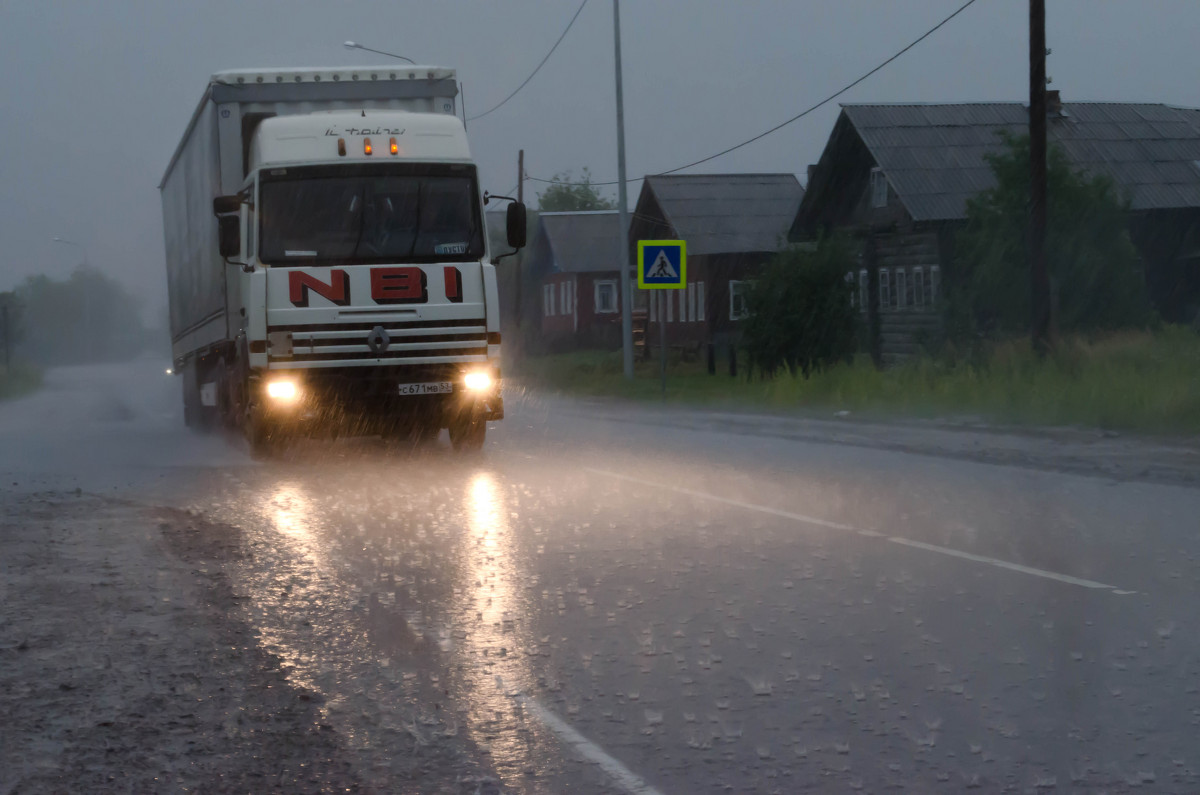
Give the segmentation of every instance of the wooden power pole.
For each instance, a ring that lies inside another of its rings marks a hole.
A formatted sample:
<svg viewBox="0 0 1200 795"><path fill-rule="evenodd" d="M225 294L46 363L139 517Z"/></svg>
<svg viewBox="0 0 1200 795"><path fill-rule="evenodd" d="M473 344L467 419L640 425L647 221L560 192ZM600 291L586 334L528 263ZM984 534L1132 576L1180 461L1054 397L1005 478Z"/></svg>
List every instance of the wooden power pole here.
<svg viewBox="0 0 1200 795"><path fill-rule="evenodd" d="M1030 174L1031 180L1029 236L1030 278L1032 317L1031 338L1034 351L1041 356L1047 353L1052 346L1051 293L1045 253L1045 243L1047 223L1047 140L1045 0L1030 0L1029 74L1030 80L1029 130L1030 134Z"/></svg>
<svg viewBox="0 0 1200 795"><path fill-rule="evenodd" d="M517 337L516 342L521 343L523 296L523 266L524 256L519 253L515 260L515 307L514 318ZM518 156L518 173L517 196L518 202L524 203L524 183L525 179L524 160L524 150L520 149Z"/></svg>

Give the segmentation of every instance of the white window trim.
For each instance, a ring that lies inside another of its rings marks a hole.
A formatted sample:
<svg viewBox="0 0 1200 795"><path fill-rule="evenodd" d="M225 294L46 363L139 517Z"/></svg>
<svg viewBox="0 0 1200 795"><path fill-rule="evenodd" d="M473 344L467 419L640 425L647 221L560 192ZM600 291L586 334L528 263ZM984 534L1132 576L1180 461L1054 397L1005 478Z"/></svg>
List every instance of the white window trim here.
<svg viewBox="0 0 1200 795"><path fill-rule="evenodd" d="M596 314L612 314L617 312L617 305L619 302L619 296L617 290L617 280L598 280L594 282L594 308ZM613 298L612 307L608 309L601 308L601 288L606 285L611 286Z"/></svg>
<svg viewBox="0 0 1200 795"><path fill-rule="evenodd" d="M748 316L748 312L744 311L738 314L735 310L735 284L738 288L737 292L742 293L744 289L741 285L748 285L748 282L740 280L729 280L729 320L734 321L741 320ZM743 296L743 307L744 305L744 294Z"/></svg>
<svg viewBox="0 0 1200 795"><path fill-rule="evenodd" d="M888 182L881 168L875 167L871 169L870 183L871 203L873 208L883 208L887 207L888 192Z"/></svg>

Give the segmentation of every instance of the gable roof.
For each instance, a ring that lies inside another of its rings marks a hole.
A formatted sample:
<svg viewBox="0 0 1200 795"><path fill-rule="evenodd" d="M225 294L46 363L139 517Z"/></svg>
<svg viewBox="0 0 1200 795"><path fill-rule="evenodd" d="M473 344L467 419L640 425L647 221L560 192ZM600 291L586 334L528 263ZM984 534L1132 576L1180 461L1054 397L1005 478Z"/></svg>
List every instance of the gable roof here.
<svg viewBox="0 0 1200 795"><path fill-rule="evenodd" d="M603 211L543 212L539 214L537 238L545 240L552 266L560 272L570 273L619 271L620 233L619 214L614 210Z"/></svg>
<svg viewBox="0 0 1200 795"><path fill-rule="evenodd" d="M851 126L915 221L964 219L967 198L995 185L994 177L983 155L1001 149L1000 132L1027 133L1028 109L1023 103L985 103L977 104L889 105L844 105L836 129L845 122ZM1063 103L1063 115L1050 117L1047 129L1048 140L1062 149L1073 164L1095 174L1106 174L1128 193L1134 210L1200 207L1200 111L1158 104ZM812 193L818 182L836 178L827 170L840 168L823 155L810 187L810 201L803 203L802 215L820 198Z"/></svg>
<svg viewBox="0 0 1200 795"><path fill-rule="evenodd" d="M794 174L735 174L647 176L638 203L642 208L642 197L650 190L664 218L678 238L686 240L689 255L699 255L749 252L774 252L786 243L787 232L795 216L804 192Z"/></svg>

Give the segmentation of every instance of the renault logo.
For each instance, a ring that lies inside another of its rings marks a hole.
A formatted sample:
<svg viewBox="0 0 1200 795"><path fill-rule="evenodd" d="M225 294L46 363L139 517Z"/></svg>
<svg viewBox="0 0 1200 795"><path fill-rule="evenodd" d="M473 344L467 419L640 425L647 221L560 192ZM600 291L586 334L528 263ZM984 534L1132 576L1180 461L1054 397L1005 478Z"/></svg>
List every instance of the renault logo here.
<svg viewBox="0 0 1200 795"><path fill-rule="evenodd" d="M381 326L376 326L370 333L367 338L367 345L373 353L378 354L386 351L390 344L390 338L385 329Z"/></svg>

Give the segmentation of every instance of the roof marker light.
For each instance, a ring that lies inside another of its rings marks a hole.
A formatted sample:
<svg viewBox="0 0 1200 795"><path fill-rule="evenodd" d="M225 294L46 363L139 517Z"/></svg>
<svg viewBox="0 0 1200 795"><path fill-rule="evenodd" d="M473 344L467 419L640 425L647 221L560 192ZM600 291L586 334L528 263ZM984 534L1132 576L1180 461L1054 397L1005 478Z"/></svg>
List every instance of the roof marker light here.
<svg viewBox="0 0 1200 795"><path fill-rule="evenodd" d="M395 138L393 136L390 140L390 154L394 156L398 154L399 149Z"/></svg>
<svg viewBox="0 0 1200 795"><path fill-rule="evenodd" d="M373 149L370 138L364 138L364 154L369 156L373 154Z"/></svg>
<svg viewBox="0 0 1200 795"><path fill-rule="evenodd" d="M344 138L338 138L338 152L339 156L346 156L346 147Z"/></svg>

